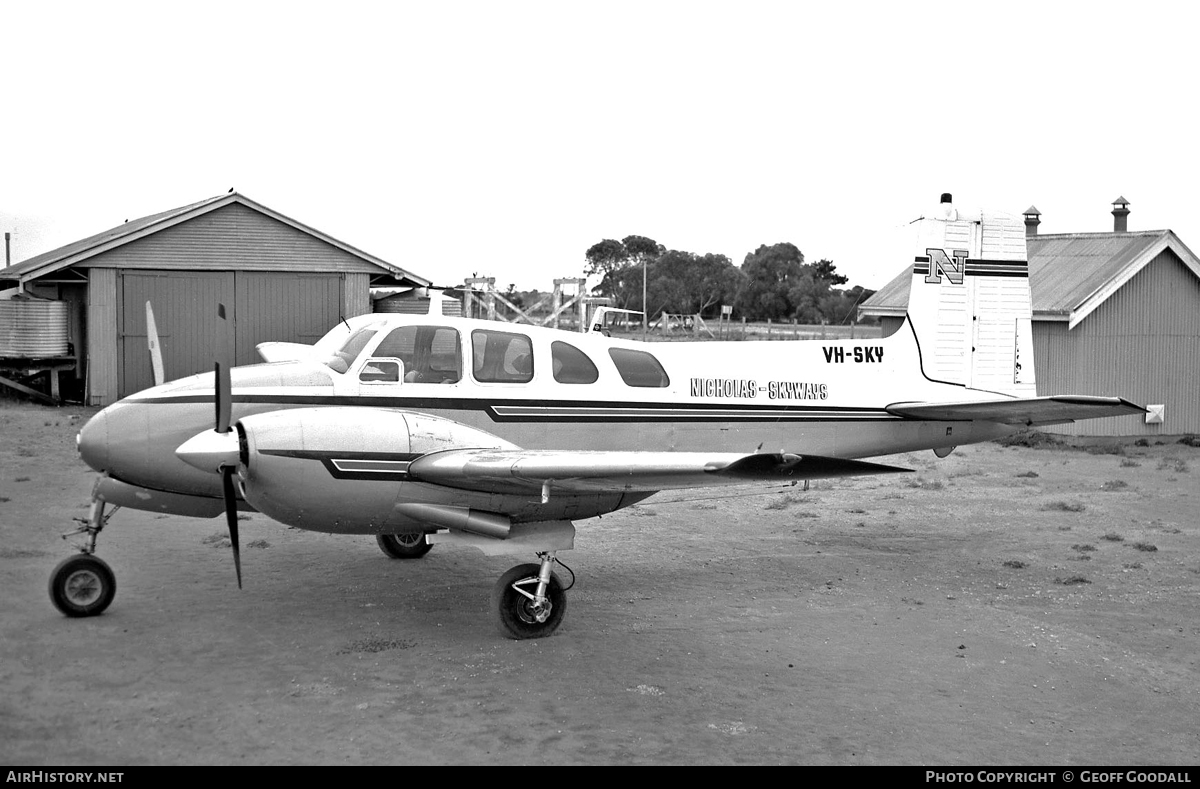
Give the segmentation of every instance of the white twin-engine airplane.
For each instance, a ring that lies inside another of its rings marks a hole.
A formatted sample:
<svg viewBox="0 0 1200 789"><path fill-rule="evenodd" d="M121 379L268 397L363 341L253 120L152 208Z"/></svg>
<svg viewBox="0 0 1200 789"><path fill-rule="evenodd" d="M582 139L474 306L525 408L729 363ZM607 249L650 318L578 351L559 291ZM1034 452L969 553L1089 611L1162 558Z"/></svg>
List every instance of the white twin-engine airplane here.
<svg viewBox="0 0 1200 789"><path fill-rule="evenodd" d="M517 565L499 579L492 600L502 631L515 639L547 636L560 625L566 608L565 587L552 569L558 552L573 548L576 521L620 510L663 490L904 471L859 459L929 448L942 458L957 445L996 439L1025 426L1135 413L1145 410L1117 397L1035 396L1030 300L1023 224L1013 216L955 210L947 197L935 212L915 223L918 234L908 318L896 334L878 340L652 343L440 315L368 314L341 323L313 346L269 342L258 347L267 363L187 377L139 392L100 412L83 427L77 442L83 459L99 472L81 554L63 561L51 577L51 598L68 617L99 614L114 598L115 576L93 552L109 506L211 518L225 511L241 585L236 509L255 510L290 526L321 532L374 535L385 552L395 558L420 558L436 543L463 543L493 554L534 554L540 562Z"/></svg>

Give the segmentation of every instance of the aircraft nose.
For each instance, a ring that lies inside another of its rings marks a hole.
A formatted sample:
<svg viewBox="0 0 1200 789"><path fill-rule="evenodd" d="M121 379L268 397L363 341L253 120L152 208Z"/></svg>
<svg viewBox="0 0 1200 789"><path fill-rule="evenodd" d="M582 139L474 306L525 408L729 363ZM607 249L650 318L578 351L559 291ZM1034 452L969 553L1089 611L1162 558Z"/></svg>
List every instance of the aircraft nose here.
<svg viewBox="0 0 1200 789"><path fill-rule="evenodd" d="M77 448L81 457L92 469L102 472L106 471L109 464L108 412L106 408L92 417L81 429L77 436Z"/></svg>

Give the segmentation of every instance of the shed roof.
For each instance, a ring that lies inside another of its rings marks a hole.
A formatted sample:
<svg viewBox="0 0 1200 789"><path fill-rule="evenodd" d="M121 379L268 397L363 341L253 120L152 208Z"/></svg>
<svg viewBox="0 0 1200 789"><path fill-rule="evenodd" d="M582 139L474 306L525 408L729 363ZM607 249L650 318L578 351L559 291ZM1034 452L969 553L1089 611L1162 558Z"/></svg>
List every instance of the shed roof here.
<svg viewBox="0 0 1200 789"><path fill-rule="evenodd" d="M428 287L431 281L360 250L264 206L236 192L230 192L188 205L137 219L129 220L115 227L38 255L0 271L0 289L12 287L19 283L36 279L84 261L96 255L232 204L240 204L290 226L374 265L403 284Z"/></svg>
<svg viewBox="0 0 1200 789"><path fill-rule="evenodd" d="M1194 275L1200 278L1200 260L1170 229L1122 233L1082 233L1033 236L1026 239L1033 313L1034 320L1066 320L1072 329L1163 251L1169 248ZM860 314L880 316L903 316L907 306L911 281L911 267L907 267L860 306Z"/></svg>

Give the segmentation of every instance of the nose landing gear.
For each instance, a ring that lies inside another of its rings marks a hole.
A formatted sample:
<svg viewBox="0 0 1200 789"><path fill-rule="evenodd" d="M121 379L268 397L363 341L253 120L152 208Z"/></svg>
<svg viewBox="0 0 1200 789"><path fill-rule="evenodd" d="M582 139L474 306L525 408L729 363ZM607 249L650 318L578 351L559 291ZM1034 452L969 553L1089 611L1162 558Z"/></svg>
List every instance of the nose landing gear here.
<svg viewBox="0 0 1200 789"><path fill-rule="evenodd" d="M79 529L63 535L64 539L72 534L84 534L87 541L80 547L81 553L61 561L51 574L49 584L49 592L52 602L60 612L69 617L95 616L103 612L114 599L116 588L115 575L107 563L94 555L97 537L109 519L119 508L115 508L106 515L104 501L94 498L89 516Z"/></svg>

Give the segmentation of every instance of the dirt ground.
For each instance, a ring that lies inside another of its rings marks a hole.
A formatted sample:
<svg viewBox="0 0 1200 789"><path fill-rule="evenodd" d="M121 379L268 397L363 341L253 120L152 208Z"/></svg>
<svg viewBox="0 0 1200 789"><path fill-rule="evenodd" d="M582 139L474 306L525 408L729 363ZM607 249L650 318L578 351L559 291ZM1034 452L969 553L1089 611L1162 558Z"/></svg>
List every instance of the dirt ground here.
<svg viewBox="0 0 1200 789"><path fill-rule="evenodd" d="M73 436L92 410L0 403L0 763L16 765L275 764L803 764L1187 765L1200 753L1200 646L1200 449L1177 443L1046 449L988 444L961 448L943 461L926 452L891 459L914 474L815 483L802 487L660 494L635 508L579 524L575 550L560 555L578 575L564 624L553 638L520 642L501 637L487 608L492 584L514 561L442 545L419 561L388 560L369 537L339 537L292 530L257 514L242 522L244 590L238 591L222 523L120 510L101 537L99 553L117 572L117 599L102 617L69 620L58 613L46 594L49 573L73 548L59 536L86 513L94 474L76 457Z"/></svg>

